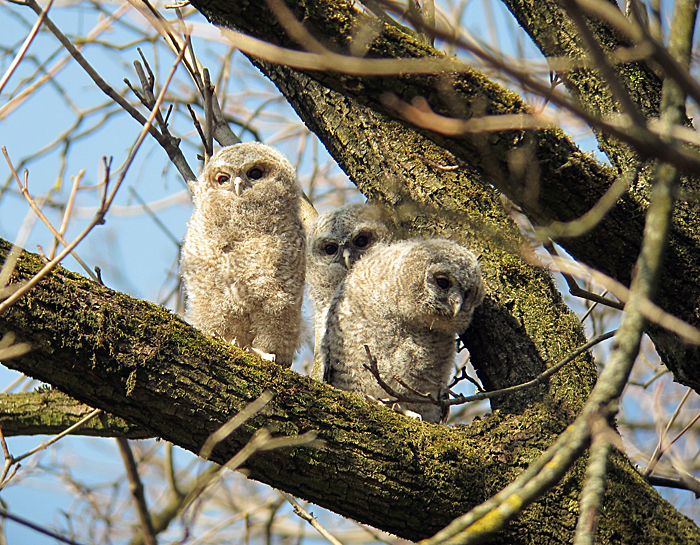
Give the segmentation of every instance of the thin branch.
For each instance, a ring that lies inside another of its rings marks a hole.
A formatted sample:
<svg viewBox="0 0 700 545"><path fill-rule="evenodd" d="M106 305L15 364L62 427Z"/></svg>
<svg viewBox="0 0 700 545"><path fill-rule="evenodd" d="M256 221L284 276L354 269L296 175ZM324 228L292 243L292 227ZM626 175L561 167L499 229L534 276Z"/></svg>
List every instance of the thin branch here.
<svg viewBox="0 0 700 545"><path fill-rule="evenodd" d="M637 127L646 127L646 120L637 106L633 101L628 91L622 84L619 77L610 64L607 57L600 44L589 27L583 13L575 0L561 0L562 5L577 28L579 36L584 43L585 49L592 60L592 68L597 69L611 91L613 99L619 102L623 113L628 116Z"/></svg>
<svg viewBox="0 0 700 545"><path fill-rule="evenodd" d="M138 472L137 465L127 438L116 438L125 467L130 490L135 503L141 526L142 536L146 545L157 545L157 541L150 514L146 501L144 487Z"/></svg>
<svg viewBox="0 0 700 545"><path fill-rule="evenodd" d="M618 332L614 330L600 335L592 339L532 380L511 387L490 391L482 391L469 396L458 395L451 399L437 399L430 394L423 394L414 397L401 394L397 392L382 379L377 366L377 360L371 354L369 347L365 344L365 349L368 355L369 365L364 365L365 369L369 370L383 389L398 401L413 403L430 403L445 407L479 401L517 392L540 385L562 369L566 365L594 346L613 337ZM401 382L406 387L408 386Z"/></svg>
<svg viewBox="0 0 700 545"><path fill-rule="evenodd" d="M96 225L103 224L105 216L115 197L118 190L122 183L137 152L146 136L150 131L152 123L165 95L167 89L178 65L182 59L183 50L176 60L160 93L150 117L146 121L136 142L130 151L128 158L114 187L108 197L107 191L109 179L107 175L105 181L102 202L94 218L82 232L54 259L48 263L30 280L18 289L4 301L0 305L0 312L5 310L35 286L61 262L90 232ZM26 0L31 3L35 0Z"/></svg>
<svg viewBox="0 0 700 545"><path fill-rule="evenodd" d="M344 545L336 538L327 530L323 527L313 515L305 510L292 496L285 492L280 491L281 495L293 506L294 513L302 519L306 521L333 545Z"/></svg>
<svg viewBox="0 0 700 545"><path fill-rule="evenodd" d="M664 444L669 431L675 422L682 408L689 396L692 390L688 387L683 397L677 406L659 437L659 439L646 468L642 473L643 476L648 477L653 471L662 455L665 450L665 446Z"/></svg>
<svg viewBox="0 0 700 545"><path fill-rule="evenodd" d="M69 545L81 545L80 543L72 539L64 537L57 533L36 524L28 520L8 512L0 507L0 517L11 520L45 535Z"/></svg>
<svg viewBox="0 0 700 545"><path fill-rule="evenodd" d="M638 305L645 319L662 327L678 335L683 342L696 345L700 343L700 330L666 311L647 298L639 297ZM558 272L564 271L579 276L589 276L598 284L604 287L623 303L627 303L631 297L631 290L613 278L597 270L591 268L582 263L573 261L559 257L553 256L553 262ZM532 265L542 266L540 261L531 261ZM527 255L522 256L527 260Z"/></svg>
<svg viewBox="0 0 700 545"><path fill-rule="evenodd" d="M573 296L587 299L595 303L604 305L619 310L624 310L624 304L618 301L611 300L588 290L585 290L580 287L572 275L564 271L560 271L568 286L570 294ZM554 245L550 241L543 244L544 248L554 257L560 257Z"/></svg>
<svg viewBox="0 0 700 545"><path fill-rule="evenodd" d="M199 453L201 458L208 459L216 445L222 441L248 420L260 412L274 397L273 392L265 391L256 400L251 403L244 409L235 415L227 422L207 438Z"/></svg>
<svg viewBox="0 0 700 545"><path fill-rule="evenodd" d="M34 39L45 18L53 4L53 0L49 0L45 8L43 8L31 30L3 76L0 80L0 94L6 84L23 58Z"/></svg>
<svg viewBox="0 0 700 545"><path fill-rule="evenodd" d="M47 448L51 445L82 426L83 425L96 416L102 413L102 409L95 409L75 424L48 440L35 447L29 451L17 457L13 457L13 462L17 463L26 458L38 452Z"/></svg>
<svg viewBox="0 0 700 545"><path fill-rule="evenodd" d="M47 27L91 78L98 87L135 119L155 138L168 155L186 181L197 179L189 167L180 149L172 144L166 136L160 134L156 128L152 126L153 116L148 120L104 81L78 50L47 16L44 23ZM24 3L38 14L43 11L35 0L23 0ZM181 60L182 56L177 57Z"/></svg>
<svg viewBox="0 0 700 545"><path fill-rule="evenodd" d="M85 173L85 169L81 169L76 176L71 176L73 183L69 197L66 204L61 225L58 231L62 236L65 234L72 211L75 199L80 182ZM55 239L52 249L49 255L49 259L53 259L58 248L59 239Z"/></svg>
<svg viewBox="0 0 700 545"><path fill-rule="evenodd" d="M620 174L600 199L599 198L590 210L577 219L567 222L554 222L545 227L536 227L535 230L538 238L543 242L550 238L555 239L580 236L586 234L603 220L606 215L616 204L619 198L623 196L632 184L636 183L640 169L638 164L635 167Z"/></svg>
<svg viewBox="0 0 700 545"><path fill-rule="evenodd" d="M25 182L22 184L9 156L6 147L2 146L1 148L4 156L16 181L19 186L21 192L34 212L50 230L56 239L58 239L66 248L68 244L65 240L60 232L56 230L32 197L28 190L28 172L25 168ZM83 268L93 281L97 281L96 276L82 259L73 251L69 252Z"/></svg>

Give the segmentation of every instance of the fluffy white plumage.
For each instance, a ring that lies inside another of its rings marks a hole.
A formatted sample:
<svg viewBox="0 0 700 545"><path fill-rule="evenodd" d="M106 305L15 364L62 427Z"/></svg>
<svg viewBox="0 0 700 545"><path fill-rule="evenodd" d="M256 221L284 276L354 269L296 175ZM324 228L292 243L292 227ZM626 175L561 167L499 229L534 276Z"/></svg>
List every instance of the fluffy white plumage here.
<svg viewBox="0 0 700 545"><path fill-rule="evenodd" d="M181 269L187 300L187 318L192 324L205 332L265 355L273 355L279 364L289 367L299 345L302 326L301 310L305 275L305 235L300 212L300 191L293 166L278 150L259 143L251 142L224 147L210 159L193 188L194 209L182 247Z"/></svg>
<svg viewBox="0 0 700 545"><path fill-rule="evenodd" d="M484 288L477 259L467 248L446 239L419 240L377 245L355 265L338 289L330 305L326 330L321 346L326 381L339 388L380 399L389 396L365 367L368 359L364 346L368 346L373 357L377 359L380 375L396 392L412 395L391 377L396 375L417 391L437 395L440 385L448 382L453 366L456 348L455 336L468 327L475 309L483 300ZM420 414L425 421L439 422L444 414L440 407L429 404L402 404L403 408Z"/></svg>

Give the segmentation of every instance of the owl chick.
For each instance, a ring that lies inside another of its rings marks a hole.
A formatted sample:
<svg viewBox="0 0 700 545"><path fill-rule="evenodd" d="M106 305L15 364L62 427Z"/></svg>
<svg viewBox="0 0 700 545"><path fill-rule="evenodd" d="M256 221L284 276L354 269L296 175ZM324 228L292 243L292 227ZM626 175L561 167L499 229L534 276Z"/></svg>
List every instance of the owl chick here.
<svg viewBox="0 0 700 545"><path fill-rule="evenodd" d="M484 298L484 288L478 263L473 253L457 243L443 239L421 240L378 245L355 265L338 289L329 307L326 331L321 346L327 382L339 388L382 399L389 396L364 366L369 363L365 344L376 359L380 375L395 391L412 395L392 377L397 376L417 391L437 396L440 385L449 381L456 350L455 336L468 328L474 310ZM406 404L403 408L420 414L425 421L438 422L444 414L442 408L429 404Z"/></svg>
<svg viewBox="0 0 700 545"><path fill-rule="evenodd" d="M334 293L351 268L367 251L378 243L388 241L390 237L390 232L382 220L379 210L367 203L352 203L318 216L309 230L307 238L307 280L315 309L315 323L316 355L311 377L322 381L324 373L319 348L325 325L326 314Z"/></svg>
<svg viewBox="0 0 700 545"><path fill-rule="evenodd" d="M300 342L302 322L301 315L305 273L305 233L302 225L300 207L300 191L293 166L279 151L260 143L250 142L225 147L212 157L193 186L194 208L182 246L181 269L187 300L187 318L195 327L289 367Z"/></svg>

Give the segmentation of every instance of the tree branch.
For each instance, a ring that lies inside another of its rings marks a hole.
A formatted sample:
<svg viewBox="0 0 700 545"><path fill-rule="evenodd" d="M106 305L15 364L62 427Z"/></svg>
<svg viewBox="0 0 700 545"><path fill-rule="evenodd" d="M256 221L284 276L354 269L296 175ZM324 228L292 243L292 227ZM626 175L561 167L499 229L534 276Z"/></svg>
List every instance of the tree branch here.
<svg viewBox="0 0 700 545"><path fill-rule="evenodd" d="M499 412L459 429L421 423L368 403L356 395L313 381L200 333L160 307L130 298L59 268L0 316L0 331L14 330L19 340L32 341L32 351L5 364L58 387L75 398L132 422L194 453L199 451L209 435L266 390L277 393L273 401L259 414L214 447L211 459L225 464L263 427L275 434L297 436L314 429L326 446L319 448L280 449L256 454L245 465L251 477L348 516L413 540L430 536L458 515L485 500L521 472L525 461L545 449L566 426L568 412L549 403L538 403L514 416ZM700 540L700 531L661 500L628 463L619 459L608 476L611 483L624 482L629 498L610 506L601 524L606 531L621 532L631 538L643 524L645 535L694 536ZM505 543L531 543L548 535L545 527L532 522L542 511L539 507L512 523L502 536ZM568 475L541 506L573 526L567 491L581 487L579 470ZM42 266L39 257L23 252L11 280L20 283ZM570 383L570 396L584 396L586 385L579 379ZM9 243L0 243L0 261L10 251Z"/></svg>

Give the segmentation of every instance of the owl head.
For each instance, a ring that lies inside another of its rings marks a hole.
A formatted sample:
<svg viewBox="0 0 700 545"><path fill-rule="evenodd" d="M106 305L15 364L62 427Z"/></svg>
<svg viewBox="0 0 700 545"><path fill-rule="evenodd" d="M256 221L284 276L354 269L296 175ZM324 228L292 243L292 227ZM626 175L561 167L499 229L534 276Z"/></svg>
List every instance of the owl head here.
<svg viewBox="0 0 700 545"><path fill-rule="evenodd" d="M390 232L382 220L380 211L372 206L365 203L352 203L318 216L309 231L308 238L308 260L311 266L319 268L319 273L327 277L332 276L334 269L341 279L358 259L378 243L388 241L390 237Z"/></svg>
<svg viewBox="0 0 700 545"><path fill-rule="evenodd" d="M479 266L475 255L465 247L447 239L431 239L422 241L408 241L409 248L404 254L399 266L403 271L397 274L397 280L402 286L403 295L400 299L401 310L407 319L418 321L432 329L440 330L452 334L462 332L470 323L474 309L482 302L484 295L484 287Z"/></svg>
<svg viewBox="0 0 700 545"><path fill-rule="evenodd" d="M296 188L297 184L295 170L286 157L276 149L257 142L247 142L225 147L212 156L204 168L194 188L195 196L199 193L211 191L220 191L229 192L237 197L241 197L252 188L280 183Z"/></svg>

